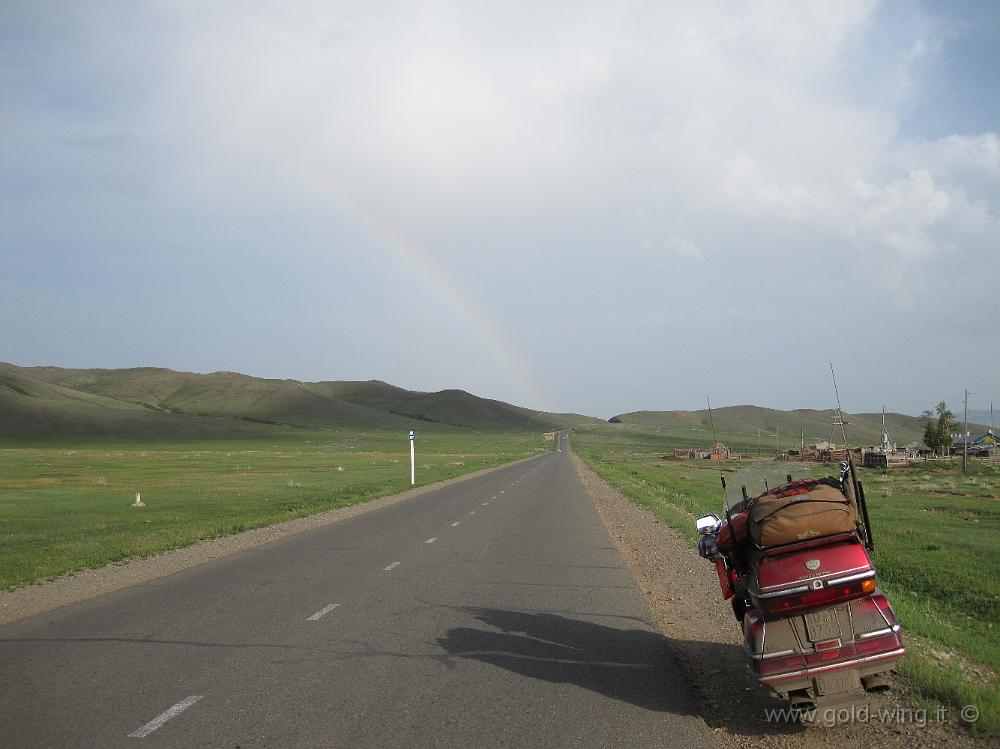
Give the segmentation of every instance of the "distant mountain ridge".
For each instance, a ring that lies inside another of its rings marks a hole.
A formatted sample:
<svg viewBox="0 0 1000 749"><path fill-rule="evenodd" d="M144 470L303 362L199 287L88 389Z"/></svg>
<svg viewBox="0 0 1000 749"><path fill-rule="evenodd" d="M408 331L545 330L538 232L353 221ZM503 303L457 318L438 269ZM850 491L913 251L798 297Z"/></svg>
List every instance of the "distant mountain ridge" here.
<svg viewBox="0 0 1000 749"><path fill-rule="evenodd" d="M262 437L289 430L339 428L376 429L416 429L427 423L476 428L548 430L603 425L605 420L582 415L540 412L455 389L429 393L409 390L378 380L305 382L288 379L264 379L233 372L202 374L147 367L124 369L74 369L54 367L21 367L0 362L0 438L63 436L218 438ZM773 445L776 426L781 444L797 444L801 435L807 444L820 440L840 441L839 430L832 430L833 410L804 409L785 411L746 405L713 409L716 430L720 438L748 445ZM636 411L613 417L613 421L647 428L664 429L692 444L709 444L712 431L707 411ZM853 444L875 444L881 435L881 414L848 414L848 436ZM892 413L886 415L890 434L899 445L922 441L920 417ZM981 432L987 427L970 423L970 431Z"/></svg>
<svg viewBox="0 0 1000 749"><path fill-rule="evenodd" d="M832 439L839 444L843 442L840 428L833 429L834 410L799 409L787 411L748 405L713 408L712 416L718 436L752 445L760 438L764 446L773 445L776 429L782 444L802 439L808 444ZM609 420L614 423L629 424L705 433L700 440L706 444L710 439L712 426L708 411L704 409L693 411L638 411L618 415ZM873 445L880 442L882 430L882 413L845 414L847 438L854 446ZM885 413L888 432L897 445L922 442L923 426L919 417L896 413ZM972 432L986 430L983 425L969 423Z"/></svg>
<svg viewBox="0 0 1000 749"><path fill-rule="evenodd" d="M71 369L55 367L21 367L0 362L0 437L60 435L154 436L159 435L222 436L251 436L266 433L267 428L413 428L420 421L467 427L551 429L601 420L574 414L556 414L540 412L450 389L434 393L411 391L379 381L356 382L352 381L304 382L287 379L263 379L232 372L201 374L148 367L125 369Z"/></svg>

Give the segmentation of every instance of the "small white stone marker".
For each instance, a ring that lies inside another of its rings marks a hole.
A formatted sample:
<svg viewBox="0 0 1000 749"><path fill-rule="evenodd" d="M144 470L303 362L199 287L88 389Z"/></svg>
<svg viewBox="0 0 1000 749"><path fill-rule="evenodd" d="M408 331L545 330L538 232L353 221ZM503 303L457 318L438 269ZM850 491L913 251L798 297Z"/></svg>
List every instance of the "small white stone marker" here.
<svg viewBox="0 0 1000 749"><path fill-rule="evenodd" d="M145 503L141 499L140 492L136 492L135 499L131 506L134 507L144 507Z"/></svg>

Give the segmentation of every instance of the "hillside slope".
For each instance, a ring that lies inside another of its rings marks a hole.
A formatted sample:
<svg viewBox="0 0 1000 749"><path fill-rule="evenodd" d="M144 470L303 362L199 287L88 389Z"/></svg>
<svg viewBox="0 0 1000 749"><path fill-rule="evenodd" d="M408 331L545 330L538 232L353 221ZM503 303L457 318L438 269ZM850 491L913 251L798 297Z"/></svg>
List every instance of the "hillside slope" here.
<svg viewBox="0 0 1000 749"><path fill-rule="evenodd" d="M552 429L579 423L601 423L596 419L569 414L549 414L479 397L458 389L426 393L405 390L380 381L315 383L257 378L230 372L198 374L159 368L108 369L68 369L53 367L21 367L0 363L0 403L5 414L0 419L0 436L79 434L118 435L183 433L187 423L194 434L258 433L248 425L317 428L373 428L410 429L421 421L478 428L529 429Z"/></svg>
<svg viewBox="0 0 1000 749"><path fill-rule="evenodd" d="M261 426L245 422L179 415L150 409L141 405L68 388L27 377L0 364L0 437L72 436L167 437L180 436L191 437L258 436L263 433Z"/></svg>
<svg viewBox="0 0 1000 749"><path fill-rule="evenodd" d="M459 389L448 389L430 393L406 390L380 381L339 381L316 383L316 387L324 388L336 397L355 404L384 409L394 413L428 421L466 426L485 427L562 428L585 424L603 424L603 419L572 413L557 413L536 411L496 400L483 398Z"/></svg>
<svg viewBox="0 0 1000 749"><path fill-rule="evenodd" d="M410 421L381 410L363 407L334 398L313 384L289 380L268 380L230 372L198 374L155 368L74 370L48 367L44 368L26 368L22 371L45 381L77 390L176 414L215 416L279 424L314 427L332 426L405 427Z"/></svg>
<svg viewBox="0 0 1000 749"><path fill-rule="evenodd" d="M835 410L801 409L786 411L747 405L713 408L715 428L720 437L755 444L760 430L761 439L773 445L776 428L782 443L798 442L801 435L807 444L822 440L842 441L839 426L835 431L832 426ZM692 432L692 440L707 443L711 433L711 423L707 409L694 411L642 411L622 414L613 418L620 423ZM862 413L858 414L846 414L848 439L856 446L875 444L880 440L882 413ZM895 413L886 413L886 422L889 433L898 445L922 441L923 427L918 417ZM703 432L705 436L695 437L697 432ZM970 424L973 431L981 427Z"/></svg>

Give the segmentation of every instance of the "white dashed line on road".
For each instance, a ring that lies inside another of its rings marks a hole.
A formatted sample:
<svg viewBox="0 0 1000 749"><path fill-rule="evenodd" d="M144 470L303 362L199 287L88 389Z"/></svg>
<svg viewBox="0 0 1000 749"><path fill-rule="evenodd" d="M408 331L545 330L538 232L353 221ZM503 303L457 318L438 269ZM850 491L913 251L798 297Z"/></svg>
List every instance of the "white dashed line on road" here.
<svg viewBox="0 0 1000 749"><path fill-rule="evenodd" d="M474 510L467 513L470 515L475 515L476 513L476 511Z"/></svg>
<svg viewBox="0 0 1000 749"><path fill-rule="evenodd" d="M132 733L128 734L129 737L144 738L158 729L168 721L175 717L186 710L197 702L202 699L202 696L198 695L188 697L174 705L164 712Z"/></svg>
<svg viewBox="0 0 1000 749"><path fill-rule="evenodd" d="M307 621L316 621L331 611L340 606L339 602L325 606L323 609L308 617L307 616Z"/></svg>
<svg viewBox="0 0 1000 749"><path fill-rule="evenodd" d="M401 562L400 561L396 561L383 568L383 571L390 571L392 570L401 564Z"/></svg>
<svg viewBox="0 0 1000 749"><path fill-rule="evenodd" d="M425 544L429 544L434 543L437 539L437 537L432 537L424 542Z"/></svg>
<svg viewBox="0 0 1000 749"><path fill-rule="evenodd" d="M457 521L453 523L452 522L451 527L458 527L456 526L460 525L460 521Z"/></svg>
<svg viewBox="0 0 1000 749"><path fill-rule="evenodd" d="M483 506L488 506L489 503L487 502L483 502Z"/></svg>

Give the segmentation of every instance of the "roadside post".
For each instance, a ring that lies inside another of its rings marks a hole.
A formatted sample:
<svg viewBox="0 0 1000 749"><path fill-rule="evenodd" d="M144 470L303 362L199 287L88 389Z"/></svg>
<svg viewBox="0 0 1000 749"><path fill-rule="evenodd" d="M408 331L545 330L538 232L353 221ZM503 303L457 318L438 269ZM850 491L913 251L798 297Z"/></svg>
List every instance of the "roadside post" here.
<svg viewBox="0 0 1000 749"><path fill-rule="evenodd" d="M411 486L415 485L415 451L414 447L415 439L415 433L411 430L409 433L410 459L410 468Z"/></svg>

